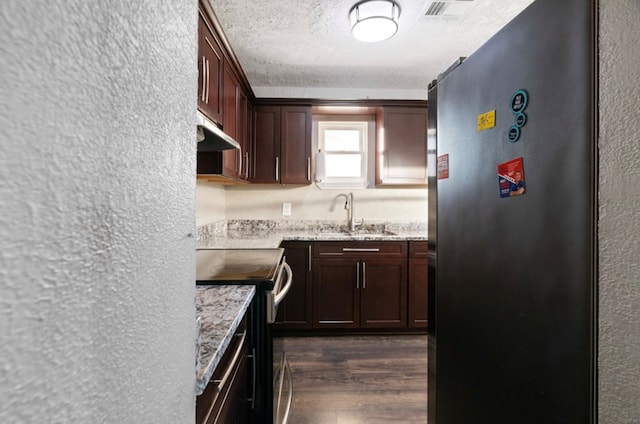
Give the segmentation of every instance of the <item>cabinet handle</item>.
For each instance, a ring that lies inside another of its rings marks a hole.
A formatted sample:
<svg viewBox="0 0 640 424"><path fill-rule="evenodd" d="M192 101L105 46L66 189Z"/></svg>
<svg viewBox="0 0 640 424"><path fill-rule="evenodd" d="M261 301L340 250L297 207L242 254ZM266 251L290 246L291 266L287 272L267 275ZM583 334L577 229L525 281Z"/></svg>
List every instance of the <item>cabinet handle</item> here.
<svg viewBox="0 0 640 424"><path fill-rule="evenodd" d="M248 152L245 152L245 160L246 164L245 169L245 179L249 179L249 159Z"/></svg>
<svg viewBox="0 0 640 424"><path fill-rule="evenodd" d="M206 101L207 105L209 103L209 99L210 77L210 71L209 60L207 60L206 63L206 82L207 80L206 87Z"/></svg>
<svg viewBox="0 0 640 424"><path fill-rule="evenodd" d="M274 303L276 308L282 301L291 287L292 283L293 274L291 269L286 261L282 263L282 268L286 271L287 275L287 279L285 285L281 289L276 295L274 299ZM275 315L274 318L275 320Z"/></svg>
<svg viewBox="0 0 640 424"><path fill-rule="evenodd" d="M218 386L218 393L222 392L222 390L227 383L227 381L231 376L234 370L243 350L247 333L246 330L242 334L240 343L239 343L230 365L223 376L220 380L213 380Z"/></svg>
<svg viewBox="0 0 640 424"><path fill-rule="evenodd" d="M307 180L310 181L311 181L311 159L309 156L307 159Z"/></svg>
<svg viewBox="0 0 640 424"><path fill-rule="evenodd" d="M276 157L275 160L275 180L278 181L279 181L279 157Z"/></svg>
<svg viewBox="0 0 640 424"><path fill-rule="evenodd" d="M312 246L313 245L309 244L308 249L308 271L311 272L312 272Z"/></svg>
<svg viewBox="0 0 640 424"><path fill-rule="evenodd" d="M378 248L342 248L342 251L345 252L378 252L381 250Z"/></svg>
<svg viewBox="0 0 640 424"><path fill-rule="evenodd" d="M252 356L251 354L252 362L252 390L251 405L251 409L255 409L256 388L257 382L257 366L256 349L252 347Z"/></svg>
<svg viewBox="0 0 640 424"><path fill-rule="evenodd" d="M364 262L362 262L362 271L363 279L362 288L365 289L366 287L366 263Z"/></svg>
<svg viewBox="0 0 640 424"><path fill-rule="evenodd" d="M242 175L242 168L243 160L242 147L240 147L238 151L237 158L237 173L240 178Z"/></svg>
<svg viewBox="0 0 640 424"><path fill-rule="evenodd" d="M202 84L201 101L204 102L205 100L205 96L207 83L206 64L206 60L204 55L202 58Z"/></svg>
<svg viewBox="0 0 640 424"><path fill-rule="evenodd" d="M357 264L357 278L356 282L357 282L356 288L359 289L360 285L360 266L361 265Z"/></svg>

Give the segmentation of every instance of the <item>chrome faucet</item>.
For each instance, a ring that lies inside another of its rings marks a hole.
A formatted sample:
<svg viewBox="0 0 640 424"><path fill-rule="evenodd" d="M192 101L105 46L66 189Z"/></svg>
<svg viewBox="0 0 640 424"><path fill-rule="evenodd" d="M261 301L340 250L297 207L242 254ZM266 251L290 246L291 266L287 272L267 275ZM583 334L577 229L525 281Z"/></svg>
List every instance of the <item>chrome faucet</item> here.
<svg viewBox="0 0 640 424"><path fill-rule="evenodd" d="M354 218L354 197L352 192L349 192L346 196L345 208L348 212L348 225L351 232L355 231L356 227L363 224L363 219L357 222Z"/></svg>

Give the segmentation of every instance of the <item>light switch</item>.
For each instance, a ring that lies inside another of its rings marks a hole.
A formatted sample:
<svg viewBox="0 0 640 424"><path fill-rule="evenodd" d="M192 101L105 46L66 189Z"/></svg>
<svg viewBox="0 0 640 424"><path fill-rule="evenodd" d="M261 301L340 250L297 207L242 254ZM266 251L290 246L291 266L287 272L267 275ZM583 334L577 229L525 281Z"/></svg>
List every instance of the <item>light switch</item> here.
<svg viewBox="0 0 640 424"><path fill-rule="evenodd" d="M291 216L292 211L291 207L291 203L283 203L282 206L282 215L285 216Z"/></svg>

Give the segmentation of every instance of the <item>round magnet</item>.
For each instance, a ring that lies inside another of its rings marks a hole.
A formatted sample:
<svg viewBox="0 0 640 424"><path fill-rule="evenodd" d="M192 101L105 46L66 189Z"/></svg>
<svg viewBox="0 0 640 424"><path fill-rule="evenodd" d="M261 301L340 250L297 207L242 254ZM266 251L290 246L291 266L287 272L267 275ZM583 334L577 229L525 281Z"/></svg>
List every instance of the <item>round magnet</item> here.
<svg viewBox="0 0 640 424"><path fill-rule="evenodd" d="M521 112L515 115L515 125L520 128L522 127L526 124L527 118L526 114L525 114Z"/></svg>
<svg viewBox="0 0 640 424"><path fill-rule="evenodd" d="M517 142L520 136L520 129L517 125L513 125L515 126L510 127L507 133L507 137L509 141L513 143Z"/></svg>
<svg viewBox="0 0 640 424"><path fill-rule="evenodd" d="M511 105L511 109L514 114L517 114L521 112L526 108L528 101L528 95L526 91L521 89L515 92L512 96L510 104Z"/></svg>

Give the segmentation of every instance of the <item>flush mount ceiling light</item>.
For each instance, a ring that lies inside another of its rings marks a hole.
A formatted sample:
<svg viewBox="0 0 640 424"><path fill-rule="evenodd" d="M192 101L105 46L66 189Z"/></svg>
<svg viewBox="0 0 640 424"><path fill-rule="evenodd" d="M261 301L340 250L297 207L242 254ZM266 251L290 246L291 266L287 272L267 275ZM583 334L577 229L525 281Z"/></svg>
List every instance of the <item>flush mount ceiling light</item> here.
<svg viewBox="0 0 640 424"><path fill-rule="evenodd" d="M352 34L356 39L366 42L373 42L382 41L390 38L397 32L398 26L397 21L400 14L400 8L398 4L390 0L367 0L356 4L352 8L349 13Z"/></svg>

